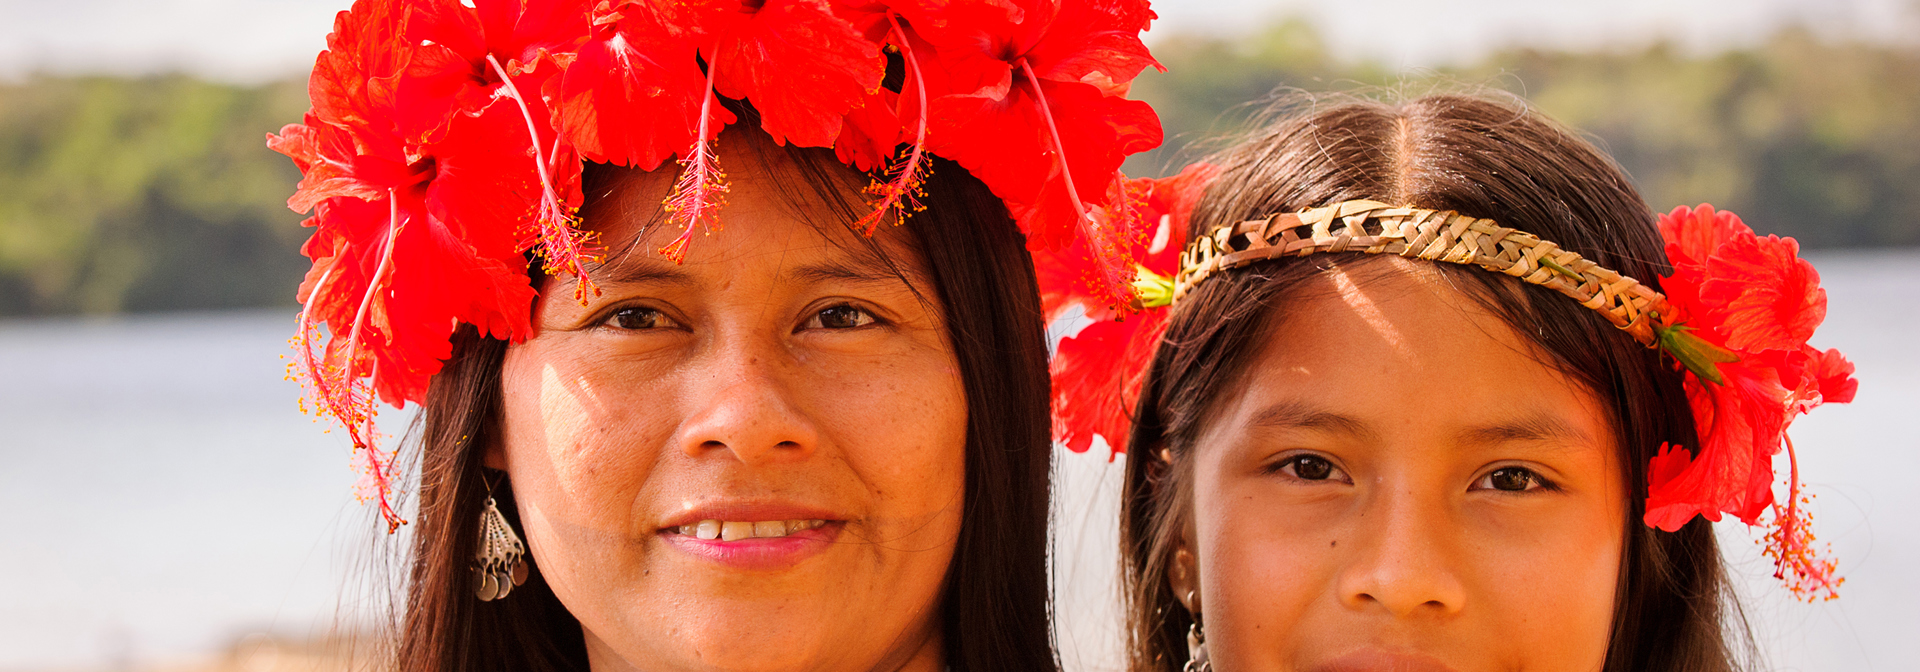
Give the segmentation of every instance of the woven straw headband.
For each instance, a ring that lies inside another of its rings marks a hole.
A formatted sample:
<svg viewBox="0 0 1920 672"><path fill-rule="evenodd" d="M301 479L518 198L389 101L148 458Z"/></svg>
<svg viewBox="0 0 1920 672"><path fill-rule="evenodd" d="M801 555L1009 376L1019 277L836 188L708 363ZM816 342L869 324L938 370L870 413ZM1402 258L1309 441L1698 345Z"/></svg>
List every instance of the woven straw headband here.
<svg viewBox="0 0 1920 672"><path fill-rule="evenodd" d="M1296 213L1282 214L1219 228L1189 244L1180 256L1180 269L1173 281L1173 301L1177 301L1213 274L1274 258L1339 252L1381 254L1477 266L1560 292L1605 316L1609 321L1649 347L1661 344L1659 334L1672 325L1666 297L1634 279L1604 267L1531 234L1453 212L1393 206L1369 200L1352 200Z"/></svg>

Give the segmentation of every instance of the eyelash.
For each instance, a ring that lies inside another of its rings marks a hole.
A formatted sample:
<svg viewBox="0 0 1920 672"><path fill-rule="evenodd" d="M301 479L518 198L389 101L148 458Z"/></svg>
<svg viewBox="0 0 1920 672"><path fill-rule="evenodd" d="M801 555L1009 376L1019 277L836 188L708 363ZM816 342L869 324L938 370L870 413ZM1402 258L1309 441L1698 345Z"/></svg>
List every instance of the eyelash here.
<svg viewBox="0 0 1920 672"><path fill-rule="evenodd" d="M1315 483L1327 481L1338 482L1350 482L1344 471L1327 458L1313 454L1295 454L1267 467L1270 473L1280 474L1295 480ZM1325 475L1319 478L1309 478L1301 473L1301 466L1312 462L1316 465L1309 468L1309 474L1323 467L1327 470Z"/></svg>
<svg viewBox="0 0 1920 672"><path fill-rule="evenodd" d="M661 310L643 306L623 306L612 310L598 323L603 327L624 331L645 331L659 329L673 328L681 326ZM646 326L624 326L617 323L623 315L645 315L651 317L654 323Z"/></svg>
<svg viewBox="0 0 1920 672"><path fill-rule="evenodd" d="M817 310L800 326L800 330L817 329L836 331L859 329L882 324L881 320L873 311L848 303L838 303ZM827 313L839 310L849 310L858 313L857 322L864 317L864 322L848 326L828 327L824 321L824 317Z"/></svg>
<svg viewBox="0 0 1920 672"><path fill-rule="evenodd" d="M1510 465L1501 467L1487 473L1474 481L1470 489L1503 493L1522 494L1533 492L1555 492L1561 488L1534 470L1519 466ZM1494 483L1494 478L1503 472L1518 472L1525 475L1527 483L1521 490L1510 490L1497 487Z"/></svg>

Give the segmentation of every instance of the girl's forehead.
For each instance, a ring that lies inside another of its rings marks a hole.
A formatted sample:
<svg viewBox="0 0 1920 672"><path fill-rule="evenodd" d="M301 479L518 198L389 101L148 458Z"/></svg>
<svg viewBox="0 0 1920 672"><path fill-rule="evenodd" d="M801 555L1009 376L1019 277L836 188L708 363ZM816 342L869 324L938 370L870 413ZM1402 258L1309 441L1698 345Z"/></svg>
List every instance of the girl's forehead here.
<svg viewBox="0 0 1920 672"><path fill-rule="evenodd" d="M1229 424L1247 427L1293 426L1343 430L1356 436L1396 431L1469 436L1555 436L1598 441L1607 423L1598 398L1563 371L1512 326L1487 311L1473 290L1451 284L1445 274L1422 262L1383 258L1385 262L1333 269L1306 282L1272 309L1277 311L1247 364L1242 392L1221 417Z"/></svg>

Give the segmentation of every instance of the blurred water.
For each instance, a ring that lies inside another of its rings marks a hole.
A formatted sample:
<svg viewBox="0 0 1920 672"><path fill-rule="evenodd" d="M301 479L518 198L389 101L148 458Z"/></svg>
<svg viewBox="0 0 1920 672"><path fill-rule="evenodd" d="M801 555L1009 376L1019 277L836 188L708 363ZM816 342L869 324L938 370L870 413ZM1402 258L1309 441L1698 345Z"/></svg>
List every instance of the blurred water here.
<svg viewBox="0 0 1920 672"><path fill-rule="evenodd" d="M0 578L0 670L63 667L126 668L133 663L212 651L248 631L319 634L329 627L376 525L352 495L347 443L297 411L298 386L281 378L291 310L85 320L0 321ZM1723 524L1723 539L1748 595L1746 605L1775 670L1919 670L1920 572L1920 436L1907 428L1920 409L1920 357L1911 346L1920 320L1920 250L1817 255L1831 306L1815 344L1843 349L1861 366L1859 402L1823 408L1794 426L1824 540L1831 541L1848 581L1839 601L1810 605L1793 602L1778 589L1744 526ZM1071 670L1118 670L1119 626L1113 584L1119 462L1064 451L1060 456L1056 573L1063 655ZM405 417L385 420L389 430L401 429Z"/></svg>
<svg viewBox="0 0 1920 672"><path fill-rule="evenodd" d="M82 665L120 667L132 663L216 650L246 630L324 634L351 561L350 548L368 532L354 498L345 437L328 434L296 408L299 385L282 379L282 355L295 322L291 311L130 317L108 321L53 320L0 322L0 549L0 575L9 579L0 596L0 668Z"/></svg>

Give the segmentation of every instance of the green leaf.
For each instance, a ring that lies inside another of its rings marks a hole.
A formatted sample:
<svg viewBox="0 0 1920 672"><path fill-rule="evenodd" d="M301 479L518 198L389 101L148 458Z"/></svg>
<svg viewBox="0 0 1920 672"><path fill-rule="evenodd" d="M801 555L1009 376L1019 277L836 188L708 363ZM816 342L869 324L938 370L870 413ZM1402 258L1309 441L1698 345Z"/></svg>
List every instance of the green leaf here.
<svg viewBox="0 0 1920 672"><path fill-rule="evenodd" d="M1715 363L1730 363L1740 361L1737 354L1694 335L1691 328L1679 325L1667 328L1655 328L1660 346L1680 363L1701 379L1717 384L1724 384L1724 378Z"/></svg>

